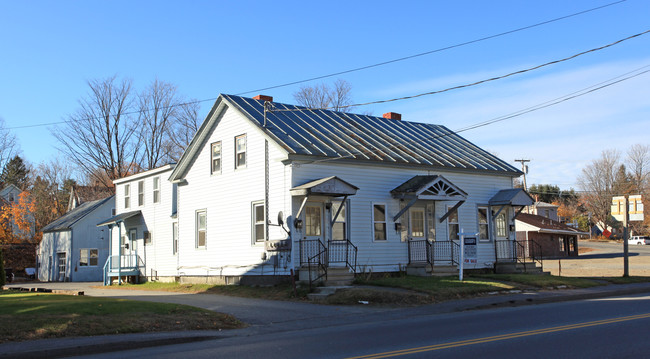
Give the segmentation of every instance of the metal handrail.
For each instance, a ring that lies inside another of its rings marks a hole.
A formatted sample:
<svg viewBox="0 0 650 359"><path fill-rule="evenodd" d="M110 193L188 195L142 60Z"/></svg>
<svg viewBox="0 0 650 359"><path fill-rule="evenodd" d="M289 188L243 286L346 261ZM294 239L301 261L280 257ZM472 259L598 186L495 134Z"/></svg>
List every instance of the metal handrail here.
<svg viewBox="0 0 650 359"><path fill-rule="evenodd" d="M328 253L328 263L345 263L346 267L350 268L356 274L357 261L358 249L350 240L329 240L327 249Z"/></svg>
<svg viewBox="0 0 650 359"><path fill-rule="evenodd" d="M507 261L516 263L520 263L524 265L524 270L527 271L525 264L527 262L539 263L540 267L543 271L543 260L541 245L532 239L528 239L523 241L513 240L497 240L495 246L497 262Z"/></svg>
<svg viewBox="0 0 650 359"><path fill-rule="evenodd" d="M432 244L428 240L424 239L425 240L408 240L408 252L409 264L420 263L425 263L429 265L433 265Z"/></svg>
<svg viewBox="0 0 650 359"><path fill-rule="evenodd" d="M312 256L308 258L309 287L311 291L313 283L324 277L327 279L327 265L321 260L327 252L327 250L321 242L322 248L319 252ZM312 278L312 263L315 259L315 264L318 274L315 278Z"/></svg>

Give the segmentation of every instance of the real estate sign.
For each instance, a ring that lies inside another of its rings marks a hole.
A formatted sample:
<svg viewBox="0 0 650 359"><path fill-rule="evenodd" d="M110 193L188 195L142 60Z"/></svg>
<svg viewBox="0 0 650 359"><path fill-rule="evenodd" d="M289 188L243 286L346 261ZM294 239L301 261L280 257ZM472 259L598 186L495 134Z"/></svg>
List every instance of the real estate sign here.
<svg viewBox="0 0 650 359"><path fill-rule="evenodd" d="M619 221L623 222L625 219L626 209L628 213L628 221L644 221L643 210L642 195L630 195L628 199L628 208L625 207L626 200L625 196L620 196L612 197L611 213L613 217Z"/></svg>

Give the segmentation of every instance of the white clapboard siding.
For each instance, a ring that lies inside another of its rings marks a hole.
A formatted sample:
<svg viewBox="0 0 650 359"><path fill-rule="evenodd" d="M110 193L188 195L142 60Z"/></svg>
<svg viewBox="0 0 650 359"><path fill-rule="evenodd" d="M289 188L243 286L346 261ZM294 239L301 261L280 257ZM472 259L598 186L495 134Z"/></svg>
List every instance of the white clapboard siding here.
<svg viewBox="0 0 650 359"><path fill-rule="evenodd" d="M358 265L371 267L375 270L397 270L399 265L408 264L408 253L407 244L401 241L401 234L394 230L393 216L400 210L399 201L391 197L390 191L416 175L441 175L469 194L467 200L459 209L459 227L468 232L478 231L477 205L487 205L489 199L502 189L512 187L511 177L467 172L432 171L393 167L337 163L333 161L326 162L302 164L293 170L293 186L299 185L323 177L336 176L358 187L357 194L350 197L350 239L358 248ZM373 241L372 207L373 203L386 205L387 217L387 241ZM480 242L477 249L477 268L484 266L486 262L494 262L494 242ZM436 220L436 235L439 240L448 236L447 222L440 223ZM453 206L456 202L436 202L435 215L439 219L446 211L446 206ZM297 212L298 200L294 200L294 212Z"/></svg>
<svg viewBox="0 0 650 359"><path fill-rule="evenodd" d="M159 276L177 276L177 257L173 253L172 232L173 194L174 184L167 180L174 166L168 165L159 168L154 169L116 181L117 214L140 210L142 215L125 220L121 228L114 227L112 231L112 255L117 255L119 251L119 232L123 236L128 236L131 229L136 229L136 243L130 243L130 247L127 253L137 253L143 259L145 266L142 271L147 277L155 273ZM160 178L160 198L158 203L154 203L153 189L154 185L154 178ZM138 198L138 184L142 180L144 184L144 200L143 205L139 205ZM130 206L125 208L125 185L130 185ZM144 245L144 231L150 232L152 239L150 244Z"/></svg>
<svg viewBox="0 0 650 359"><path fill-rule="evenodd" d="M179 275L235 275L272 273L273 266L262 259L265 253L263 244L253 244L252 223L252 206L254 202L264 201L265 193L264 163L265 155L265 136L259 128L253 125L237 111L227 109L195 158L185 177L186 184L179 186ZM289 190L286 179L290 170L281 161L286 159L286 153L273 142L269 141L270 174L269 193L269 219L276 224L278 211L287 212ZM206 243L205 248L196 248L196 212L205 209L207 218ZM246 167L235 169L235 136L246 134ZM221 141L222 147L222 158L221 173L210 174L211 143ZM286 235L279 227L270 227L269 239L286 239Z"/></svg>

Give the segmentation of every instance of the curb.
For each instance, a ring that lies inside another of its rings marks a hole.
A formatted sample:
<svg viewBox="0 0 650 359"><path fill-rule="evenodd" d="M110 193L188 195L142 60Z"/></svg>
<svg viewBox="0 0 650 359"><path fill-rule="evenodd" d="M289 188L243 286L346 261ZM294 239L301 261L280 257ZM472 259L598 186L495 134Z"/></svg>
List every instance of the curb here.
<svg viewBox="0 0 650 359"><path fill-rule="evenodd" d="M138 340L121 340L121 338L117 338L104 343L96 343L77 345L73 345L57 348L7 352L0 354L0 358L16 358L26 359L59 358L80 355L91 355L95 354L117 352L126 350L137 349L159 346L191 343L216 339L221 338L213 335L206 335L202 336L172 337Z"/></svg>

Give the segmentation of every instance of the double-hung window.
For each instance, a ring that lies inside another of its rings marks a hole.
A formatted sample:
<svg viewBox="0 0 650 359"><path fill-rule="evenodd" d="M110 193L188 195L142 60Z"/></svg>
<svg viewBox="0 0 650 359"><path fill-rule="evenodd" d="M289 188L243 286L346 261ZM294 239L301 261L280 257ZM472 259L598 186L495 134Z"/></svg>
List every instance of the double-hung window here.
<svg viewBox="0 0 650 359"><path fill-rule="evenodd" d="M159 203L160 201L160 177L158 176L153 178L153 203Z"/></svg>
<svg viewBox="0 0 650 359"><path fill-rule="evenodd" d="M144 204L144 181L139 181L138 184L138 206L143 206Z"/></svg>
<svg viewBox="0 0 650 359"><path fill-rule="evenodd" d="M386 206L383 204L373 204L373 231L374 235L373 237L375 241L383 241L387 239L386 226L386 210L385 212Z"/></svg>
<svg viewBox="0 0 650 359"><path fill-rule="evenodd" d="M479 240L484 241L490 241L489 231L488 212L488 207L478 207L477 218L478 222L478 226Z"/></svg>
<svg viewBox="0 0 650 359"><path fill-rule="evenodd" d="M450 215L447 217L448 227L448 235L450 240L456 240L460 239L458 234L460 231L458 215L458 213L457 209L453 211L452 211Z"/></svg>
<svg viewBox="0 0 650 359"><path fill-rule="evenodd" d="M242 168L246 168L246 134L235 137L235 169Z"/></svg>
<svg viewBox="0 0 650 359"><path fill-rule="evenodd" d="M124 206L126 209L130 208L130 184L126 184L124 187Z"/></svg>
<svg viewBox="0 0 650 359"><path fill-rule="evenodd" d="M173 223L172 224L172 242L173 240L172 246L172 250L174 255L176 255L178 251L178 224L179 223L175 222Z"/></svg>
<svg viewBox="0 0 650 359"><path fill-rule="evenodd" d="M217 141L219 142L212 143L211 146L211 174L220 173L221 171L221 150L222 148L221 141Z"/></svg>
<svg viewBox="0 0 650 359"><path fill-rule="evenodd" d="M196 248L206 248L206 242L207 238L206 237L207 221L206 210L201 210L196 212Z"/></svg>
<svg viewBox="0 0 650 359"><path fill-rule="evenodd" d="M332 226L332 240L348 240L348 233L347 206L348 208L347 202L339 201L332 201L332 215L335 215L340 208L339 214Z"/></svg>
<svg viewBox="0 0 650 359"><path fill-rule="evenodd" d="M80 267L85 266L97 266L98 264L98 249L80 249L80 256L79 265Z"/></svg>
<svg viewBox="0 0 650 359"><path fill-rule="evenodd" d="M256 202L252 204L253 236L253 242L256 243L264 242L265 238L265 215L264 202Z"/></svg>

